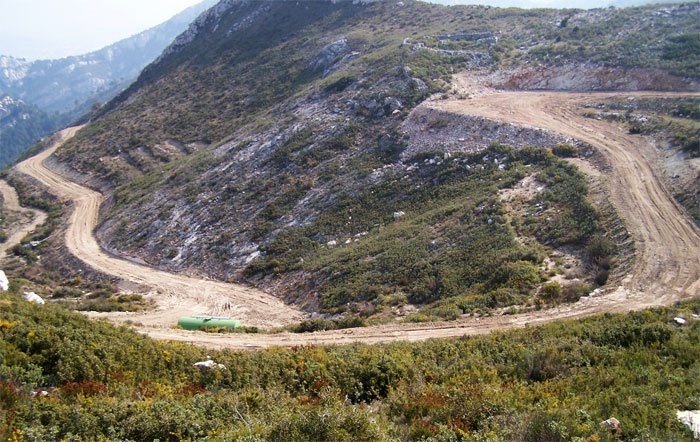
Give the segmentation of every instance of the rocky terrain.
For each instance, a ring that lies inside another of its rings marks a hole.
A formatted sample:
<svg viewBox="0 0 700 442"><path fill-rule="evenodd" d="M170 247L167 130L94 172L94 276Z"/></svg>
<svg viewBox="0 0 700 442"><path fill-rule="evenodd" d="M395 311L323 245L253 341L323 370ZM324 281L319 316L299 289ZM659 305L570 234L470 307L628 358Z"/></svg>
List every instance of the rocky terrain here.
<svg viewBox="0 0 700 442"><path fill-rule="evenodd" d="M93 121L48 161L64 173L107 194L96 236L108 251L167 270L212 276L225 281L247 281L311 311L379 318L404 314L406 305L434 305L423 316L451 317L474 310L516 305L534 309L545 290L583 293L605 284L615 261L607 245L603 256L592 255L593 238L606 238L611 215L591 203L585 179L563 161L526 146L539 145L565 156L589 155L588 146L571 137L531 127L469 116L453 116L434 108L416 107L429 97L467 99L482 88L645 89L653 85L641 82L652 69L667 88L697 90L697 68L687 55L695 43L692 30L699 8L693 4L616 10L511 12L485 7L444 7L414 2L369 3L224 1L197 19L132 86L102 108ZM519 215L512 214L497 195L534 173L549 188L526 202ZM555 256L563 246L586 262L575 286L554 274L567 274L566 261ZM469 85L452 84L453 72L470 69ZM585 45L588 63L578 63L581 45L589 36L597 44ZM641 54L631 54L626 48L653 40Z"/></svg>
<svg viewBox="0 0 700 442"><path fill-rule="evenodd" d="M192 20L208 7L214 4L215 0L206 0L180 13L164 23L99 50L84 55L67 57L62 59L29 61L8 56L0 55L0 96L5 96L4 101L10 100L24 105L23 118L16 120L9 132L7 122L0 122L0 167L7 165L20 153L46 135L82 115L90 112L94 106L107 101L126 87L137 77L143 67L155 59L172 40L186 28ZM8 109L6 102L3 106Z"/></svg>

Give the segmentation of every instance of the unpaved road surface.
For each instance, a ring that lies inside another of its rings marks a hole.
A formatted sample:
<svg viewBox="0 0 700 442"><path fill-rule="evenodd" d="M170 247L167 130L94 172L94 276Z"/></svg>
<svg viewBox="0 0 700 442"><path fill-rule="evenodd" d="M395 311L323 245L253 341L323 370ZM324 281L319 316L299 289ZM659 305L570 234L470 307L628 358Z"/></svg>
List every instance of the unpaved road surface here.
<svg viewBox="0 0 700 442"><path fill-rule="evenodd" d="M0 193L2 193L4 203L5 217L10 214L6 212L16 212L20 218L26 219L8 226L8 236L5 242L0 245L0 259L7 256L7 250L19 243L26 235L34 230L40 225L44 223L47 217L45 213L39 210L21 207L15 189L4 180L0 180Z"/></svg>
<svg viewBox="0 0 700 442"><path fill-rule="evenodd" d="M18 171L36 178L58 197L72 202L74 207L66 232L66 244L71 253L98 271L135 283L153 287L156 291L148 295L157 305L155 310L142 313L96 314L91 316L106 317L116 320L130 320L147 326L170 327L176 324L179 317L189 315L224 315L239 318L247 325L262 327L271 327L300 320L302 314L274 297L256 289L215 281L198 279L157 270L112 256L104 252L98 244L93 234L98 220L98 212L104 196L100 193L72 182L44 166L44 161L67 139L73 136L79 128L75 127L64 130L61 134L61 139L50 148L16 166ZM224 309L228 304L231 309Z"/></svg>
<svg viewBox="0 0 700 442"><path fill-rule="evenodd" d="M596 103L605 98L620 97L661 97L675 95L671 93L638 92L628 93L502 92L489 91L465 100L432 101L428 105L445 111L473 115L504 122L525 124L565 134L594 146L605 156L612 169L605 178L613 204L633 236L637 250L635 265L615 291L600 299L603 304L601 309L630 310L656 305L665 305L681 299L700 294L700 233L684 211L675 201L661 180L660 158L653 145L644 137L628 134L615 124L583 117L581 111L583 105ZM695 96L700 94L676 94Z"/></svg>
<svg viewBox="0 0 700 442"><path fill-rule="evenodd" d="M215 306L228 299L238 307L230 315L240 317L249 325L293 322L300 317L298 313L268 295L238 286L183 277L137 265L109 256L102 252L92 234L96 221L101 195L67 180L44 167L43 162L57 146L19 165L18 169L41 180L57 195L75 202L75 211L70 221L66 241L72 253L99 270L132 281L160 288L164 292L154 298L159 306L156 312L143 315L106 315L111 319L128 318L154 327L143 327L138 330L157 339L180 341L216 348L262 348L274 346L325 345L355 342L376 343L404 340L409 341L487 333L493 330L539 324L559 319L569 319L607 311L622 312L657 305L665 305L700 293L700 234L668 192L659 177L654 147L641 137L629 135L614 125L580 116L581 104L612 96L667 96L672 94L637 93L599 94L520 92L487 92L466 100L433 101L423 104L449 111L539 127L572 136L598 148L611 165L613 171L602 177L610 188L613 202L635 239L638 255L633 268L620 285L599 296L582 298L579 302L548 310L518 315L470 318L444 323L400 324L305 334L208 334L167 328L179 315L215 310ZM267 320L256 321L255 314L269 315Z"/></svg>

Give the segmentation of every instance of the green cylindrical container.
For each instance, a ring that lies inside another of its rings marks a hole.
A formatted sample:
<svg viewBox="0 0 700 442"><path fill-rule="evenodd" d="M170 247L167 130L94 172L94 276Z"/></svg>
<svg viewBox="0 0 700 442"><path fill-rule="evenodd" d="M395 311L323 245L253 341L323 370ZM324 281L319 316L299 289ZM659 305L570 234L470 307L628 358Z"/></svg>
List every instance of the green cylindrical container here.
<svg viewBox="0 0 700 442"><path fill-rule="evenodd" d="M178 320L178 325L186 330L199 330L201 326L208 327L223 327L231 329L240 328L242 324L241 321L228 318L203 316L193 316L191 317L183 317Z"/></svg>

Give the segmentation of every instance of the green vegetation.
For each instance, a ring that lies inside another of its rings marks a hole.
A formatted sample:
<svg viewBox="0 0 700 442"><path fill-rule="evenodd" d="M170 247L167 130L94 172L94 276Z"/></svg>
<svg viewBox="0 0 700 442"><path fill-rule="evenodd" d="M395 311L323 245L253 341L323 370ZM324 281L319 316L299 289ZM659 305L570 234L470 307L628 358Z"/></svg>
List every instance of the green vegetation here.
<svg viewBox="0 0 700 442"><path fill-rule="evenodd" d="M471 155L458 154L448 157L439 152L420 154L406 162L407 170L388 177L380 184L367 187L361 194L347 197L308 226L284 231L273 241L260 247L266 256L247 265L246 272L249 277L281 274L302 270L314 275L323 309L334 314L349 311L371 315L375 308L368 309L367 302L378 308L408 302L424 304L442 300L431 308L440 317L455 317L482 307L486 309L530 302L546 276L538 269L547 252L539 245L523 246L515 240L516 234L537 238L541 244L556 246L567 244L584 246L597 230L599 215L586 200L587 188L582 174L544 149L532 147L517 150L499 144L479 153ZM547 188L527 203L531 214L522 221L511 219L498 197L498 191L512 186L532 172ZM596 253L592 259L604 258ZM603 257L609 260L612 251Z"/></svg>
<svg viewBox="0 0 700 442"><path fill-rule="evenodd" d="M476 337L374 346L275 348L257 352L212 351L191 346L156 342L126 329L92 321L53 305L38 306L22 301L16 294L0 294L0 437L4 440L216 440L335 441L432 440L436 441L529 440L693 440L689 429L677 422L674 411L700 408L700 366L696 356L700 350L700 322L690 315L700 313L700 302L694 300L669 308L660 308L623 315L611 314ZM621 422L622 433L616 436L598 424L613 416ZM192 365L208 355L225 369L199 370ZM672 323L675 316L685 317L689 322L681 327Z"/></svg>
<svg viewBox="0 0 700 442"><path fill-rule="evenodd" d="M4 228L6 224L6 212L4 209L4 204L0 204L0 243L4 243L7 239L7 234Z"/></svg>
<svg viewBox="0 0 700 442"><path fill-rule="evenodd" d="M531 173L524 162L501 170L493 163L468 173L446 160L441 166L427 165L403 178L401 159L407 145L400 126L409 112L431 94L449 92L452 73L468 69L564 64L589 59L608 67L661 66L679 72L693 70L691 57L681 57L694 45L692 36L697 6L672 6L673 14L658 13L658 7L585 11L500 9L480 6L447 7L411 0L362 4L350 2L248 2L231 4L231 10L206 23L194 40L145 69L137 83L95 112L95 119L56 155L67 164L103 180L115 189L100 229L110 248L142 257L147 263L172 269L197 268L220 279L231 279L247 264L246 278L257 280L266 276L303 280L303 290L317 290L321 308L330 313L353 312L369 320L375 312L411 302L429 305L420 318L445 317L521 304L536 308L542 286L552 276L541 268L551 249L570 244L583 252L592 234L601 233L597 215L586 199L585 182L573 170L549 157L537 160L532 170L548 188L520 213L508 213L496 194ZM591 275L582 275L587 284L604 283L611 262L601 262ZM482 33L486 39L440 42L437 36L458 33ZM576 148L561 145L554 149L555 156L576 156ZM284 296L302 288L274 285ZM264 251L263 260L251 262L257 251ZM681 134L676 142L693 147ZM394 221L393 211L406 213ZM565 286L557 302L567 298Z"/></svg>
<svg viewBox="0 0 700 442"><path fill-rule="evenodd" d="M44 253L50 247L46 241L58 226L61 220L62 212L61 205L40 193L29 191L29 185L25 182L12 177L7 180L11 186L15 188L18 194L20 204L24 207L34 207L47 213L47 220L41 225L36 228L34 232L25 236L20 243L12 247L9 251L16 256L24 258L27 263L31 264L37 262L37 257ZM36 246L31 246L32 241L39 244Z"/></svg>

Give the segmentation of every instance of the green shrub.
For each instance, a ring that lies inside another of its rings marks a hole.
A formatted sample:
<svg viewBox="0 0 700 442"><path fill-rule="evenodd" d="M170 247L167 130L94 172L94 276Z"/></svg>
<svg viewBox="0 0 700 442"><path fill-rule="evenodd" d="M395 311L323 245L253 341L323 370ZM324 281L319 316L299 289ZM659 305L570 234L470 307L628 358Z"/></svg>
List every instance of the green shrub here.
<svg viewBox="0 0 700 442"><path fill-rule="evenodd" d="M557 156L561 158L569 158L578 156L578 147L568 144L558 144L552 147L552 153Z"/></svg>
<svg viewBox="0 0 700 442"><path fill-rule="evenodd" d="M557 301L561 299L562 295L562 287L558 282L547 283L547 284L543 285L542 290L542 295L543 299L550 301Z"/></svg>

